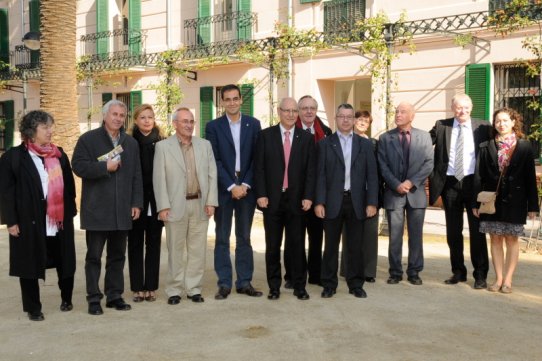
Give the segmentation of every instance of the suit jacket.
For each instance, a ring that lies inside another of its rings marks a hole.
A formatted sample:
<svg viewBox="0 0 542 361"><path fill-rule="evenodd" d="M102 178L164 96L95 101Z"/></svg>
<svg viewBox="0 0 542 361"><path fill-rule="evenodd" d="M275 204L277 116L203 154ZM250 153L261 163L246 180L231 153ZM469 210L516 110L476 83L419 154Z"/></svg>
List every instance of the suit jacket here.
<svg viewBox="0 0 542 361"><path fill-rule="evenodd" d="M180 221L183 217L185 213L186 201L186 171L185 164L181 148L177 137L175 134L156 144L154 160L153 179L153 184L158 213L165 209L170 209L169 221ZM200 202L202 207L201 218L203 220L209 219L204 211L204 206L218 206L217 191L217 173L216 166L211 145L208 141L197 137L192 137L192 142L194 153L196 168L196 172L201 194Z"/></svg>
<svg viewBox="0 0 542 361"><path fill-rule="evenodd" d="M280 126L276 125L261 131L257 141L254 163L255 173L255 192L256 198L267 197L269 201L267 211L276 212L279 208L282 191L285 166L282 137ZM299 128L293 127L292 142L288 170L288 191L292 213L301 215L305 213L302 209L301 203L302 199L314 200L315 172L315 146L313 136Z"/></svg>
<svg viewBox="0 0 542 361"><path fill-rule="evenodd" d="M326 219L333 219L338 217L342 205L345 180L345 164L339 137L335 133L317 143L317 173L315 205L323 204L326 208L325 215ZM373 146L370 140L363 138L353 133L351 156L351 172L350 187L353 206L356 217L361 220L366 218L366 208L369 204L378 207L378 177L377 164L374 154Z"/></svg>
<svg viewBox="0 0 542 361"><path fill-rule="evenodd" d="M219 202L221 204L231 198L231 193L226 189L236 182L235 171L235 160L236 155L234 143L227 116L222 116L210 122L206 125L206 138L211 143L216 163L218 176ZM239 181L252 187L254 186L253 161L254 150L256 145L256 140L261 127L260 122L256 119L247 115L242 114L241 119L240 144L240 174Z"/></svg>
<svg viewBox="0 0 542 361"><path fill-rule="evenodd" d="M429 188L430 194L430 204L434 204L440 195L445 185L449 160L450 145L453 126L454 118L448 118L450 119L438 120L430 132L434 148L434 169L430 177L430 184ZM473 119L471 121L475 146L475 154L478 155L479 148L479 144L485 141L489 140L491 127L490 123L486 121Z"/></svg>
<svg viewBox="0 0 542 361"><path fill-rule="evenodd" d="M433 155L431 137L427 132L416 128L412 128L409 152L409 157L407 175L407 179L411 181L413 185L410 191L406 194L410 206L414 208L427 208L427 198L424 185L427 178L433 169ZM384 199L384 209L395 209L398 205L403 204L401 201L402 195L396 192L396 188L402 183L401 178L404 173L404 169L407 165L404 159L400 139L399 129L395 128L381 135L379 139L378 152L378 158L381 174L385 182Z"/></svg>
<svg viewBox="0 0 542 361"><path fill-rule="evenodd" d="M481 220L498 221L519 224L526 224L527 212L538 212L539 208L535 169L532 146L530 142L521 138L517 143L516 147L506 171L501 180L495 205L496 213L492 215L484 214L480 215ZM474 191L476 195L481 191L495 191L500 174L497 157L497 145L493 139L480 144L480 150L477 159L474 187ZM473 199L472 208L479 208L479 204Z"/></svg>

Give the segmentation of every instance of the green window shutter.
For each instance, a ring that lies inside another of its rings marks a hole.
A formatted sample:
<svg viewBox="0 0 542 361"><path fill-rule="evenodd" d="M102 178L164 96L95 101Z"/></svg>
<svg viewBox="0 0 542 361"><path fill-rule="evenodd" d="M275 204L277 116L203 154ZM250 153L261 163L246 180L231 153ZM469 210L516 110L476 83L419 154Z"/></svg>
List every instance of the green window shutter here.
<svg viewBox="0 0 542 361"><path fill-rule="evenodd" d="M3 64L9 64L10 59L9 58L9 36L8 9L0 9L0 71L5 70Z"/></svg>
<svg viewBox="0 0 542 361"><path fill-rule="evenodd" d="M211 0L198 0L198 17L200 21L198 25L197 38L197 45L206 44L211 41L211 27L210 22L206 21L202 23L201 18L209 17L211 13Z"/></svg>
<svg viewBox="0 0 542 361"><path fill-rule="evenodd" d="M13 146L15 126L14 113L14 100L3 101L5 118L4 138L4 142L5 150L7 150Z"/></svg>
<svg viewBox="0 0 542 361"><path fill-rule="evenodd" d="M465 85L465 93L471 97L473 104L473 109L471 113L471 117L477 119L488 120L490 117L489 110L490 112L490 74L491 68L490 64L471 64L466 66Z"/></svg>
<svg viewBox="0 0 542 361"><path fill-rule="evenodd" d="M300 2L301 4L308 3L320 2L322 0L300 0Z"/></svg>
<svg viewBox="0 0 542 361"><path fill-rule="evenodd" d="M129 47L130 55L139 55L141 50L141 0L129 0L129 15L128 20L129 38Z"/></svg>
<svg viewBox="0 0 542 361"><path fill-rule="evenodd" d="M107 31L109 30L108 0L96 0L96 33ZM106 58L109 51L109 37L101 37L97 39L97 54L102 58Z"/></svg>
<svg viewBox="0 0 542 361"><path fill-rule="evenodd" d="M205 138L205 127L207 123L213 119L213 93L214 91L212 86L210 87L201 87L200 90L200 137Z"/></svg>
<svg viewBox="0 0 542 361"><path fill-rule="evenodd" d="M251 40L252 34L251 35L252 29L252 22L250 14L251 12L251 0L238 0L238 8L239 14L237 27L238 39L241 40Z"/></svg>
<svg viewBox="0 0 542 361"><path fill-rule="evenodd" d="M125 123L125 129L131 129L133 126L133 118L134 110L143 103L142 98L142 91L131 91L130 94L130 100L128 112Z"/></svg>
<svg viewBox="0 0 542 361"><path fill-rule="evenodd" d="M254 88L253 84L244 84L240 86L243 103L241 107L241 113L244 114L248 115L253 116L254 108Z"/></svg>
<svg viewBox="0 0 542 361"><path fill-rule="evenodd" d="M102 106L106 104L109 101L113 99L113 94L111 93L102 93Z"/></svg>
<svg viewBox="0 0 542 361"><path fill-rule="evenodd" d="M40 32L40 0L29 0L29 11L30 31L35 32ZM31 68L39 68L40 50L33 50L30 52L31 62Z"/></svg>

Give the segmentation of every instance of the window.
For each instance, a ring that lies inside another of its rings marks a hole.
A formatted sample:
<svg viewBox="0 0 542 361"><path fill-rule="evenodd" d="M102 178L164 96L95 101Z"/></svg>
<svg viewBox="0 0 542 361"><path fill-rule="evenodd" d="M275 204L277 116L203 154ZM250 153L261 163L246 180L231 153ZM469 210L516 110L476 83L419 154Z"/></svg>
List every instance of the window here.
<svg viewBox="0 0 542 361"><path fill-rule="evenodd" d="M528 76L526 67L518 63L513 64L506 64L494 65L495 93L494 106L495 110L504 107L512 108L517 111L523 116L524 129L524 134L530 134L530 130L534 120L540 117L540 111L528 107L529 101L535 100L540 101L542 93L540 87L540 79L537 77L532 77Z"/></svg>
<svg viewBox="0 0 542 361"><path fill-rule="evenodd" d="M9 35L8 10L1 8L0 11L0 72L6 69L5 65L9 64Z"/></svg>

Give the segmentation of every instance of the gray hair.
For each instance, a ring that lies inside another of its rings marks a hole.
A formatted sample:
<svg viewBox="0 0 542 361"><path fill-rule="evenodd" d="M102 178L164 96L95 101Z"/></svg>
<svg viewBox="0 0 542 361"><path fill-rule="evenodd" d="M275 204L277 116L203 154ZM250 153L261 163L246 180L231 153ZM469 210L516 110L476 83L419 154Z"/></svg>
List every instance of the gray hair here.
<svg viewBox="0 0 542 361"><path fill-rule="evenodd" d="M110 109L111 106L122 106L127 113L127 109L128 111L126 104L125 104L121 101L114 99L112 99L105 104L102 109L102 116L105 117L108 113Z"/></svg>
<svg viewBox="0 0 542 361"><path fill-rule="evenodd" d="M23 116L19 123L19 130L23 141L30 141L35 137L37 127L41 124L55 123L51 114L41 110L35 110L30 112Z"/></svg>
<svg viewBox="0 0 542 361"><path fill-rule="evenodd" d="M352 105L348 103L341 103L337 108L336 114L337 116L341 109L346 109L354 111L354 109Z"/></svg>

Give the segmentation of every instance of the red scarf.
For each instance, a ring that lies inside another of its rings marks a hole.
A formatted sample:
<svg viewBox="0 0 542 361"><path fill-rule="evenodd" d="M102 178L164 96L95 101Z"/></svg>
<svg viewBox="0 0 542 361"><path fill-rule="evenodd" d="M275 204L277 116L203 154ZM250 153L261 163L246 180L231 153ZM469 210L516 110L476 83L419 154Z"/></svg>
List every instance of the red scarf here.
<svg viewBox="0 0 542 361"><path fill-rule="evenodd" d="M25 144L28 150L30 150L44 159L44 165L48 175L47 213L49 217L49 221L57 225L61 229L64 216L64 204L63 199L64 187L62 171L59 160L61 153L57 147L53 143L43 146L39 146L31 142L26 142Z"/></svg>
<svg viewBox="0 0 542 361"><path fill-rule="evenodd" d="M322 139L325 138L325 134L323 129L322 128L320 122L322 121L317 117L316 117L313 124L314 129L315 133L314 135L315 137L315 142L317 142ZM298 117L296 123L296 127L303 129L303 124L299 116Z"/></svg>

